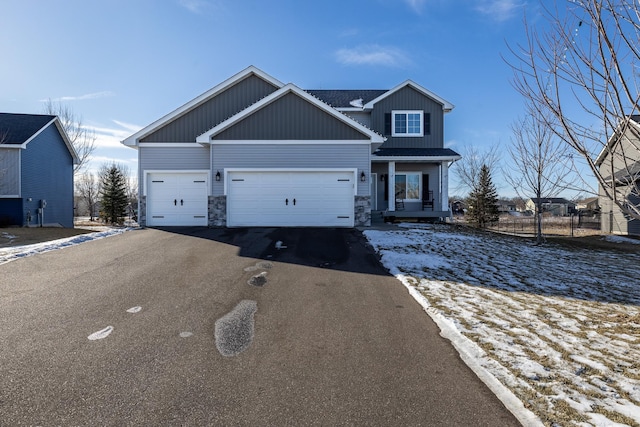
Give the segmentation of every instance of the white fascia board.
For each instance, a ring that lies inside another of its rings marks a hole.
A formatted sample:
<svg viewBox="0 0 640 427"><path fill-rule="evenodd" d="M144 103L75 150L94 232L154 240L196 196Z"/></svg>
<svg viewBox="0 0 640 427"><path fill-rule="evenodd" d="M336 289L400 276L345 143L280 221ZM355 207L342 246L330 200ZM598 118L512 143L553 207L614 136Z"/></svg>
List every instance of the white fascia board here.
<svg viewBox="0 0 640 427"><path fill-rule="evenodd" d="M196 142L203 143L217 143L211 140L211 138L224 130L232 126L236 123L290 93L294 93L341 121L371 138L367 143L381 143L385 141L385 138L363 125L354 120L293 84L289 83L278 90L238 113L206 132L196 138Z"/></svg>
<svg viewBox="0 0 640 427"><path fill-rule="evenodd" d="M428 163L439 162L454 161L458 160L462 158L461 156L379 156L371 155L371 162L415 162L430 162Z"/></svg>
<svg viewBox="0 0 640 427"><path fill-rule="evenodd" d="M208 143L213 146L220 145L342 145L340 146L349 145L371 145L371 140L361 140L213 140Z"/></svg>
<svg viewBox="0 0 640 427"><path fill-rule="evenodd" d="M61 123L60 119L56 116L55 122L56 126L66 145L73 159L73 164L79 164L80 160L78 155L76 151L68 137L68 136Z"/></svg>
<svg viewBox="0 0 640 427"><path fill-rule="evenodd" d="M611 149L624 135L620 133L619 126L613 133L595 160L595 164L598 168L602 164L609 153ZM634 126L640 133L640 124L633 120L634 119L629 118L629 125Z"/></svg>
<svg viewBox="0 0 640 427"><path fill-rule="evenodd" d="M432 99L441 104L442 104L444 113L447 113L454 109L454 105L453 104L442 98L434 93L419 85L411 80L406 80L406 81L389 90L373 100L364 105L364 109L373 109L375 104L381 100L389 96L403 88L409 86L416 90L420 92L424 95Z"/></svg>
<svg viewBox="0 0 640 427"><path fill-rule="evenodd" d="M22 144L18 146L26 150L28 143L35 139L39 135L47 128L51 125L55 123L57 129L63 140L68 150L71 155L73 160L73 164L79 164L79 158L64 129L58 117L57 116L41 128Z"/></svg>
<svg viewBox="0 0 640 427"><path fill-rule="evenodd" d="M138 145L138 141L152 133L167 123L182 115L208 100L224 91L238 82L251 75L255 75L279 88L284 87L283 83L254 66L250 66L236 74L197 97L188 102L132 135L121 142L124 145L134 147Z"/></svg>

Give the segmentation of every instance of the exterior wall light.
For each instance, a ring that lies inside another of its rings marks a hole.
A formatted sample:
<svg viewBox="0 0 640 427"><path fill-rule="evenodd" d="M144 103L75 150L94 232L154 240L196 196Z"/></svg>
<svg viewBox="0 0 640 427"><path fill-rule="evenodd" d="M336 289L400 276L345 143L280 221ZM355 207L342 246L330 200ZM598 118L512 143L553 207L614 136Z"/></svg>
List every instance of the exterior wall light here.
<svg viewBox="0 0 640 427"><path fill-rule="evenodd" d="M366 178L365 172L363 170L360 175L360 178L361 182L365 182Z"/></svg>
<svg viewBox="0 0 640 427"><path fill-rule="evenodd" d="M215 175L215 179L216 181L220 181L221 180L221 176L220 171L217 171Z"/></svg>
<svg viewBox="0 0 640 427"><path fill-rule="evenodd" d="M383 174L381 174L380 179L383 183L385 180L385 175Z"/></svg>

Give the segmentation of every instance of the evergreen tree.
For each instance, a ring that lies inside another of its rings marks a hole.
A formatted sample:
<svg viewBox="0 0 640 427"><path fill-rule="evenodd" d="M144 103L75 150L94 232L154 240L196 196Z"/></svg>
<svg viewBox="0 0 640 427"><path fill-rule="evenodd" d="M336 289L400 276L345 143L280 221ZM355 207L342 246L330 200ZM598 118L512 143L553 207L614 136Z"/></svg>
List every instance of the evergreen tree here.
<svg viewBox="0 0 640 427"><path fill-rule="evenodd" d="M498 213L497 200L498 200L497 191L492 181L489 166L483 165L480 171L480 176L475 188L473 188L469 196L468 213L467 213L469 221L481 228L486 228L487 224L498 220L499 212Z"/></svg>
<svg viewBox="0 0 640 427"><path fill-rule="evenodd" d="M123 173L115 163L110 166L105 166L101 171L100 191L102 212L103 217L107 223L116 224L121 224L126 214L126 209L128 204L127 187L126 180Z"/></svg>

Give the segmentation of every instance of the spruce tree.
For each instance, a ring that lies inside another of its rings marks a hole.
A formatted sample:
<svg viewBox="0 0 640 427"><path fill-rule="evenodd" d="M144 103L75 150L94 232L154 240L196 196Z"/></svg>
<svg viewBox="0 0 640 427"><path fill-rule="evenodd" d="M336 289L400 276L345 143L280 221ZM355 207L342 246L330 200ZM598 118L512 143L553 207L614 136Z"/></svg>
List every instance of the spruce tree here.
<svg viewBox="0 0 640 427"><path fill-rule="evenodd" d="M469 195L468 212L468 220L481 228L485 228L487 224L498 220L499 211L498 213L497 200L498 200L497 191L492 181L489 166L483 165L480 172L479 180L475 187Z"/></svg>
<svg viewBox="0 0 640 427"><path fill-rule="evenodd" d="M122 172L118 166L114 164L103 169L101 175L100 192L103 217L107 223L114 224L121 224L126 214L126 210L128 203L127 191L125 178Z"/></svg>

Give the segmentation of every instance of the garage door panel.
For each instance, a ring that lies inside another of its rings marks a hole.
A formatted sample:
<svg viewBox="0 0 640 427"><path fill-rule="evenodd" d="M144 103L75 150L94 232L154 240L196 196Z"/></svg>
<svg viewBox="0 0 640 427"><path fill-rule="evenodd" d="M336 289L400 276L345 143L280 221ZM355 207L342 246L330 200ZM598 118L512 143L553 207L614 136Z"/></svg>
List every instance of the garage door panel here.
<svg viewBox="0 0 640 427"><path fill-rule="evenodd" d="M353 172L266 172L230 172L227 199L228 216L227 221L229 226L341 226L348 227L353 226L354 181Z"/></svg>
<svg viewBox="0 0 640 427"><path fill-rule="evenodd" d="M197 225L204 226L208 225L208 178L206 173L179 173L153 173L148 175L147 194L147 226L188 226Z"/></svg>

